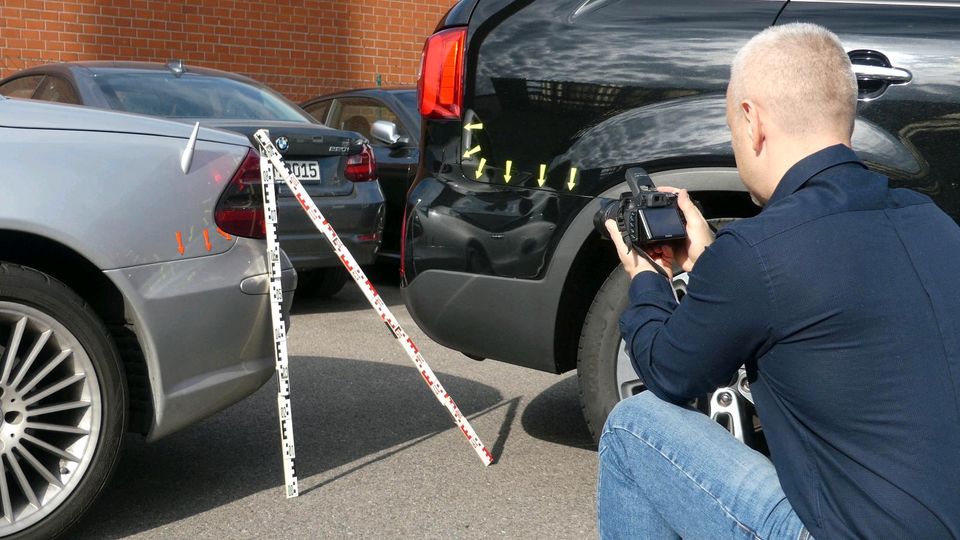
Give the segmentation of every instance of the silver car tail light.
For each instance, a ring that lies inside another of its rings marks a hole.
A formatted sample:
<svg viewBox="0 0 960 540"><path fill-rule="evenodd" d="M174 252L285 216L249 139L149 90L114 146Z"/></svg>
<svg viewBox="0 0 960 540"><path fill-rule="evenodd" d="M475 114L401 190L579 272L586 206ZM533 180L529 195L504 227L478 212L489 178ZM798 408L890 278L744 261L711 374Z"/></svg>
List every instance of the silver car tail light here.
<svg viewBox="0 0 960 540"><path fill-rule="evenodd" d="M215 222L222 231L236 236L262 239L266 237L266 230L261 187L260 158L254 150L250 149L218 201L215 212Z"/></svg>

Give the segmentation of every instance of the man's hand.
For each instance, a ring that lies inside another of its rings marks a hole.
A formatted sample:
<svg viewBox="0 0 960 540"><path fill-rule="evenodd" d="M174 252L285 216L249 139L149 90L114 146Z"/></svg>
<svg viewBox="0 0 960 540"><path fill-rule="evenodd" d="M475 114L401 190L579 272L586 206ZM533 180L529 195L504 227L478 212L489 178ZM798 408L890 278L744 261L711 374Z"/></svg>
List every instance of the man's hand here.
<svg viewBox="0 0 960 540"><path fill-rule="evenodd" d="M625 244L621 234L614 220L610 219L604 222L608 232L616 247L620 259L627 273L631 279L641 272L645 271L658 272L647 259L640 255L636 247L629 247ZM674 259L674 249L665 243L648 247L645 251L672 279L672 271Z"/></svg>
<svg viewBox="0 0 960 540"><path fill-rule="evenodd" d="M663 243L648 247L645 251L672 279L674 263L687 272L692 270L698 258L714 240L714 235L706 220L690 198L686 190L666 186L658 188L658 191L678 194L678 206L685 216L687 239L682 243ZM631 279L642 271L657 271L654 267L632 247L628 248L624 242L615 222L607 219L605 225L616 247L620 260Z"/></svg>
<svg viewBox="0 0 960 540"><path fill-rule="evenodd" d="M671 250L675 260L683 270L687 272L691 271L697 260L704 251L714 240L714 235L709 225L697 207L690 198L686 190L664 186L657 189L662 192L676 193L678 197L678 206L685 216L687 238L685 243L681 246L674 245L674 249Z"/></svg>

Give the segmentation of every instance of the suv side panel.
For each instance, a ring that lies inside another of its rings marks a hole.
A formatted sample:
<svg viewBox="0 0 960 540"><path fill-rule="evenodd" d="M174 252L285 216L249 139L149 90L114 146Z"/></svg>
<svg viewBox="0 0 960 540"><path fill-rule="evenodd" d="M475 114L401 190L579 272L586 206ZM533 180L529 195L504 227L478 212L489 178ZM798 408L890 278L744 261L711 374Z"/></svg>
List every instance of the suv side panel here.
<svg viewBox="0 0 960 540"><path fill-rule="evenodd" d="M757 31L773 23L783 3L766 1L730 2L719 11L714 3L685 0L672 2L562 1L480 1L469 24L463 121L425 121L421 165L417 182L408 194L405 261L406 303L420 326L436 341L471 354L550 371L562 370L555 359L554 335L561 295L572 263L591 234L597 194L618 195L625 168L639 164L653 172L700 167L734 167L725 120L724 96L730 61L738 48Z"/></svg>
<svg viewBox="0 0 960 540"><path fill-rule="evenodd" d="M788 5L778 23L800 21L817 23L828 27L838 35L849 53L858 50L853 59L855 71L859 63L882 64L909 71L912 78L907 84L883 85L881 80L871 85L860 82L861 95L867 94L858 107L858 123L854 136L854 148L872 168L890 177L892 186L911 188L932 197L943 210L960 222L960 155L957 151L957 142L960 137L960 82L957 75L956 58L960 57L960 4L951 7L920 2L903 2L898 5L888 2L846 4L812 1L794 1ZM876 53L885 56L888 62L882 62Z"/></svg>
<svg viewBox="0 0 960 540"><path fill-rule="evenodd" d="M686 0L678 7L676 2L644 3L642 9L631 2L592 2L593 9L574 16L582 2L480 2L469 26L464 122L429 122L424 133L422 178L437 178L453 191L445 197L441 192L436 205L477 230L464 229L465 238L442 242L408 237L415 273L434 268L529 279L542 278L556 241L586 200L622 182L624 167L641 163L653 170L695 166L733 165L725 123L724 95L729 62L740 44L774 20L781 4L767 1L737 2L718 13L714 3ZM468 124L483 124L483 129L465 130ZM511 162L511 178L506 179L506 162ZM435 207L432 202L420 201L418 207ZM541 165L544 169L544 186L539 183ZM638 28L650 30L637 40ZM433 253L440 246L450 253Z"/></svg>

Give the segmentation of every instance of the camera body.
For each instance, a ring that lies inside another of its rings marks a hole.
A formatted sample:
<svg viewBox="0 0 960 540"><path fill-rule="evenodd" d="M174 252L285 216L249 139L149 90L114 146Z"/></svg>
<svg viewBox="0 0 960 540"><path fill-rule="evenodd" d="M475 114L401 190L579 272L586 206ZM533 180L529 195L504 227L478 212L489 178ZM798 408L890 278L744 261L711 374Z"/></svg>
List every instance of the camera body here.
<svg viewBox="0 0 960 540"><path fill-rule="evenodd" d="M686 238L686 221L679 207L676 194L656 191L649 177L643 169L636 167L627 170L626 178L632 192L622 194L619 199L601 199L601 206L594 218L595 229L604 237L610 236L605 227L605 220L614 219L626 245L641 249L651 244Z"/></svg>

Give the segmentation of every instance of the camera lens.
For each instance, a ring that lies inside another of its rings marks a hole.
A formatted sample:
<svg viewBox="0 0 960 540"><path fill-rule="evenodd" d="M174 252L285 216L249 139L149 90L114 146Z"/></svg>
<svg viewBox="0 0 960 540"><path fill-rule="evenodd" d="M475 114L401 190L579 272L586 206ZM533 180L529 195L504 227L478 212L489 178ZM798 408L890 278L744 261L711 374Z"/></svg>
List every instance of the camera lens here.
<svg viewBox="0 0 960 540"><path fill-rule="evenodd" d="M604 238L609 238L609 235L605 225L606 220L611 219L616 220L620 204L620 200L600 198L601 206L594 217L595 230Z"/></svg>

